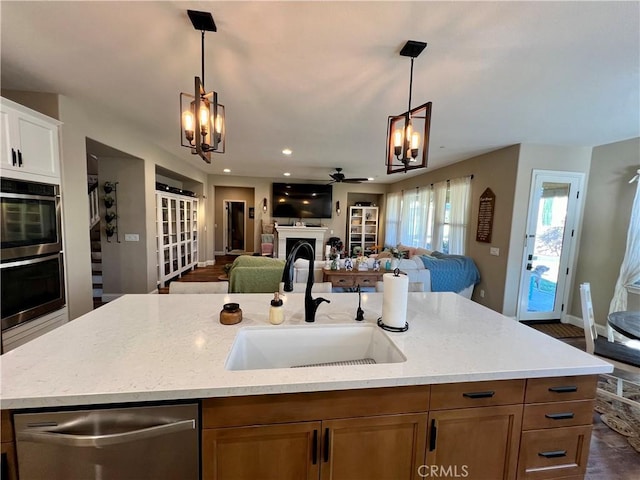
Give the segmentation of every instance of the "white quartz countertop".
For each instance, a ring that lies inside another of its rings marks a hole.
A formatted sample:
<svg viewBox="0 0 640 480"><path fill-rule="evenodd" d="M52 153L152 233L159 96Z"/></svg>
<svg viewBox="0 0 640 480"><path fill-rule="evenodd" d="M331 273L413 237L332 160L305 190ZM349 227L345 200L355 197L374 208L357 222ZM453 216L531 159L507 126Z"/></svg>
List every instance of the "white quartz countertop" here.
<svg viewBox="0 0 640 480"><path fill-rule="evenodd" d="M268 313L271 294L126 295L1 356L1 409L49 407L261 394L303 392L395 386L606 373L612 371L611 365L482 306L453 293L410 293L407 320L410 326L406 333L386 333L407 358L406 362L370 365L230 371L225 369L225 362L239 328L251 326L282 327L269 325ZM310 328L329 323L359 323L354 321L358 299L357 293L334 293L322 295L332 301L319 306L315 324L306 324ZM285 298L286 325L304 325L303 295L290 293ZM375 324L382 311L383 293L362 293L365 322ZM232 326L219 324L219 313L226 302L238 302L243 311L243 322Z"/></svg>

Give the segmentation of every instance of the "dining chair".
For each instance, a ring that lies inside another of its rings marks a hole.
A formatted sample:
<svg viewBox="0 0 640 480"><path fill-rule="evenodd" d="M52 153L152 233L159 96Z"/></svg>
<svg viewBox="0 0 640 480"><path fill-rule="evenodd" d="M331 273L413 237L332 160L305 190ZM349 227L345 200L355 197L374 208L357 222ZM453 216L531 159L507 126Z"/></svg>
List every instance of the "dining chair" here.
<svg viewBox="0 0 640 480"><path fill-rule="evenodd" d="M640 350L631 348L622 343L614 342L598 335L596 328L589 282L580 284L580 290L583 324L587 352L614 365L614 373L603 375L616 381L616 393L612 394L599 388L598 390L605 396L613 395L616 399L638 406L638 401L630 400L623 395L623 385L630 372L635 378L640 372Z"/></svg>
<svg viewBox="0 0 640 480"><path fill-rule="evenodd" d="M205 294L224 293L228 293L228 289L229 283L224 281L218 282L184 282L174 281L169 284L169 294Z"/></svg>

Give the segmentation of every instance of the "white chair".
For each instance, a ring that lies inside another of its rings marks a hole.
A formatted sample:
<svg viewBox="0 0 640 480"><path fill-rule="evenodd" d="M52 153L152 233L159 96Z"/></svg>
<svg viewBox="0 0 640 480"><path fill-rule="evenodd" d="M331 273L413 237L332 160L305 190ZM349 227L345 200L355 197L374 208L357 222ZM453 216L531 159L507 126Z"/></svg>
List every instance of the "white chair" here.
<svg viewBox="0 0 640 480"><path fill-rule="evenodd" d="M595 321L593 307L590 290L590 283L584 283L580 285L580 291L583 322L587 353L597 356L614 365L614 370L613 374L604 376L615 380L616 384L616 395L601 389L598 389L602 394L633 405L637 406L639 402L623 397L623 383L627 381L628 373L635 374L640 374L640 350L632 349L621 343L612 342L607 339L598 336Z"/></svg>
<svg viewBox="0 0 640 480"><path fill-rule="evenodd" d="M174 281L169 284L169 294L211 294L228 293L228 282L182 282Z"/></svg>
<svg viewBox="0 0 640 480"><path fill-rule="evenodd" d="M424 283L422 282L409 282L408 285L408 292L423 292L424 290ZM384 290L384 282L379 280L376 284L375 288L376 292L383 292Z"/></svg>
<svg viewBox="0 0 640 480"><path fill-rule="evenodd" d="M312 293L332 293L332 282L320 282L318 283L314 283L312 287ZM293 292L284 292L284 282L279 282L279 293L283 294L290 293L304 293L306 290L306 283L292 283L293 288Z"/></svg>

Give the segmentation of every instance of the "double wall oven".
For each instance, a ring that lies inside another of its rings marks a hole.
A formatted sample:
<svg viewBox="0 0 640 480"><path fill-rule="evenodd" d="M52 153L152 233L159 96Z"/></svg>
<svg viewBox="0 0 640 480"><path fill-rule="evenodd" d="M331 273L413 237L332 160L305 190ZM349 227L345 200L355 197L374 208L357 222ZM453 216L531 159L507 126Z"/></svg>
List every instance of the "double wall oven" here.
<svg viewBox="0 0 640 480"><path fill-rule="evenodd" d="M1 327L2 331L61 308L65 305L64 275L62 245L60 193L58 185L47 184L2 178L0 182L0 253Z"/></svg>

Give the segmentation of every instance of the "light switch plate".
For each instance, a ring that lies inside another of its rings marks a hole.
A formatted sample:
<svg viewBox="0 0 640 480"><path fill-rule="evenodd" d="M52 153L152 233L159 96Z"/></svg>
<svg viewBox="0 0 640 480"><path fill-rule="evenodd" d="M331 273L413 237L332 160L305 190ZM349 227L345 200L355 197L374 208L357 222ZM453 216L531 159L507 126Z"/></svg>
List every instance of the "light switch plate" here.
<svg viewBox="0 0 640 480"><path fill-rule="evenodd" d="M125 234L124 236L124 240L126 241L130 241L135 242L139 241L139 234Z"/></svg>
<svg viewBox="0 0 640 480"><path fill-rule="evenodd" d="M497 247L490 247L490 255L497 256L499 256L499 248Z"/></svg>

